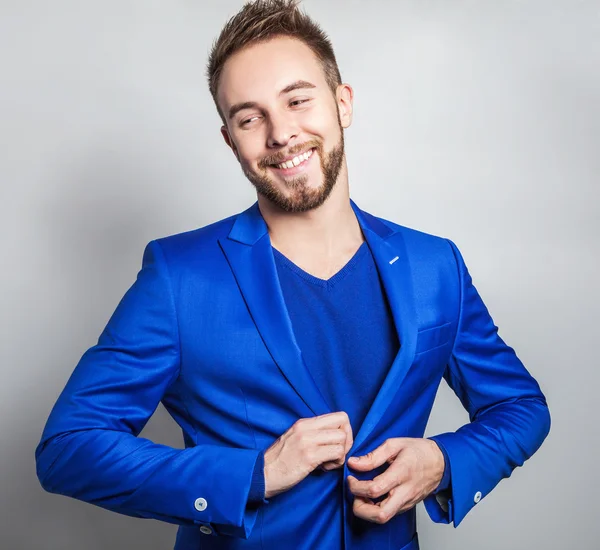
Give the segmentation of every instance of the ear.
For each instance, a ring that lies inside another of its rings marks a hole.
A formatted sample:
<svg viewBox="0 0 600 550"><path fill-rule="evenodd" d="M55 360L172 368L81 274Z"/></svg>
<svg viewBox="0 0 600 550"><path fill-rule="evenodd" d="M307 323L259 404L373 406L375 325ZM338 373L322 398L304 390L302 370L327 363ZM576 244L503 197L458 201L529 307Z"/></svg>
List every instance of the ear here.
<svg viewBox="0 0 600 550"><path fill-rule="evenodd" d="M225 125L222 125L220 130L223 137L226 143L232 150L238 161L239 163L239 157L237 149Z"/></svg>
<svg viewBox="0 0 600 550"><path fill-rule="evenodd" d="M340 119L340 123L343 128L347 128L352 124L353 104L353 99L354 93L352 87L348 84L342 83L344 84L339 85L337 90L336 97Z"/></svg>

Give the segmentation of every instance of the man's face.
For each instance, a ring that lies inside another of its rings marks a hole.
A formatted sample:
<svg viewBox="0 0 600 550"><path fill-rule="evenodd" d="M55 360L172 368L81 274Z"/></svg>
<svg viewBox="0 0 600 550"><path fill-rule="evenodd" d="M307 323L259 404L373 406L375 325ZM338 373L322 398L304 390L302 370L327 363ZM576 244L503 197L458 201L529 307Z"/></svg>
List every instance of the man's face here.
<svg viewBox="0 0 600 550"><path fill-rule="evenodd" d="M219 85L218 102L227 123L221 130L226 141L234 151L246 176L259 192L277 207L286 212L303 212L318 207L327 199L336 183L344 160L343 129L351 123L352 89L346 85L339 87L335 96L327 84L322 67L310 48L298 40L282 37L268 42L254 45L233 55L224 65Z"/></svg>

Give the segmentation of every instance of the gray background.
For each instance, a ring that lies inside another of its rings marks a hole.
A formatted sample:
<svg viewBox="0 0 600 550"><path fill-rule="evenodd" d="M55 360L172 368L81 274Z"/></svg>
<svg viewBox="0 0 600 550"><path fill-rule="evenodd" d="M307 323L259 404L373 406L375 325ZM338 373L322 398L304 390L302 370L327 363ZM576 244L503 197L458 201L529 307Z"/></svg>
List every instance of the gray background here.
<svg viewBox="0 0 600 550"><path fill-rule="evenodd" d="M363 209L405 225L450 238L457 243L504 339L513 346L547 395L553 419L551 433L539 452L472 510L458 530L431 522L419 504L419 531L423 549L459 549L598 548L598 429L593 407L599 377L596 365L598 290L598 190L600 119L600 2L570 0L516 1L308 1L303 6L330 32L344 80L355 88L355 121L346 134L352 196ZM60 1L2 0L0 4L0 156L2 261L1 348L0 547L13 550L173 548L175 526L125 517L70 499L45 493L35 478L34 449L50 409L83 351L92 345L140 267L142 251L148 240L204 225L246 208L256 197L219 133L219 122L203 76L208 49L227 18L241 6L241 1L145 0ZM457 429L468 417L445 384L441 386L427 434ZM142 434L162 443L182 446L180 432L161 407Z"/></svg>

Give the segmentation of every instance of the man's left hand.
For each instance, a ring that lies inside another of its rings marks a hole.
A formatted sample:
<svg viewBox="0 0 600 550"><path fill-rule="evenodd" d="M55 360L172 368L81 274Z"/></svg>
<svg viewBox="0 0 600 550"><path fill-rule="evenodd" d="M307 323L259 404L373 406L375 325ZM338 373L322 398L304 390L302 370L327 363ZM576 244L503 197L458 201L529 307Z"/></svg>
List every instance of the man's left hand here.
<svg viewBox="0 0 600 550"><path fill-rule="evenodd" d="M435 441L421 438L392 438L387 440L380 446L364 456L349 458L348 465L353 469L359 471L369 471L380 466L386 462L390 464L387 470L371 480L361 480L349 475L347 478L350 490L355 496L352 512L358 517L375 523L384 524L397 514L407 511L424 499L438 487L444 472L444 456ZM387 498L377 503L371 499L387 494Z"/></svg>

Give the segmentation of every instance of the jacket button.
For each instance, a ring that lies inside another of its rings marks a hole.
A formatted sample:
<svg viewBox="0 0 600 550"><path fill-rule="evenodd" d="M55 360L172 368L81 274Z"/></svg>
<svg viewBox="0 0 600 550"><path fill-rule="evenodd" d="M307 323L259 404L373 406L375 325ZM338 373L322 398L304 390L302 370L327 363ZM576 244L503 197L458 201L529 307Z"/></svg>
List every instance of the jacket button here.
<svg viewBox="0 0 600 550"><path fill-rule="evenodd" d="M477 503L481 500L482 496L482 494L479 490L474 496L474 502Z"/></svg>
<svg viewBox="0 0 600 550"><path fill-rule="evenodd" d="M202 533L208 535L212 534L212 530L210 527L202 525L199 529Z"/></svg>
<svg viewBox="0 0 600 550"><path fill-rule="evenodd" d="M196 510L199 511L204 511L207 507L207 501L203 498L197 498L194 504Z"/></svg>

